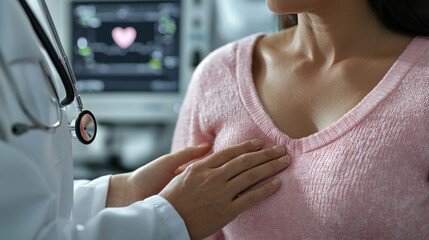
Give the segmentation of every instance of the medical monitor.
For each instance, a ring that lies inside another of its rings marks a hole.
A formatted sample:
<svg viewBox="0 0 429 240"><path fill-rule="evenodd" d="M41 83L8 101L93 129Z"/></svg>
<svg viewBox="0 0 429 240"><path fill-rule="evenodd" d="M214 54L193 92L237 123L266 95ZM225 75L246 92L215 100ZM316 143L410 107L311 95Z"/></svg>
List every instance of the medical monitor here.
<svg viewBox="0 0 429 240"><path fill-rule="evenodd" d="M87 108L92 109L100 121L154 121L175 120L180 102L186 87L180 74L182 69L181 54L181 22L182 14L180 0L167 0L149 1L141 0L139 1L72 1L71 6L71 61L77 81L77 89L81 95Z"/></svg>

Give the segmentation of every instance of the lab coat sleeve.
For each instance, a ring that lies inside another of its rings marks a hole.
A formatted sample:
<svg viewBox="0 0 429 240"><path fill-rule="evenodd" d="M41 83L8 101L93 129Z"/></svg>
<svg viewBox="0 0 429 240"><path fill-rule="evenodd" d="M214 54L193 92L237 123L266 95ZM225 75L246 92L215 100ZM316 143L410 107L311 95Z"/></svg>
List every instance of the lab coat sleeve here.
<svg viewBox="0 0 429 240"><path fill-rule="evenodd" d="M74 212L73 219L76 224L79 231L79 235L86 236L82 239L112 239L133 239L132 227L144 222L144 228L153 231L153 233L146 231L142 239L190 239L185 224L180 216L171 204L163 198L157 195L151 197L125 208L105 208L110 175L95 179L94 181L80 180L74 182ZM120 228L112 232L88 232L82 231L86 228L93 228L98 229L104 225L111 226L115 229ZM117 234L117 238L113 238L112 234Z"/></svg>
<svg viewBox="0 0 429 240"><path fill-rule="evenodd" d="M121 208L106 208L89 220L87 224L83 225L76 225L78 239L155 239L190 239L184 223L182 219L172 206L166 200L159 196L152 196L140 202L137 202L127 207Z"/></svg>
<svg viewBox="0 0 429 240"><path fill-rule="evenodd" d="M38 239L49 240L86 240L143 239L147 240L158 239L189 239L184 222L172 206L164 199L159 196L154 196L124 208L105 208L94 214L83 224L77 224L70 219L59 217L57 210L60 204L58 195L52 191L49 185L46 181L47 177L41 173L34 161L16 149L0 141L0 150L1 154L0 165L0 238L18 240ZM94 188L92 199L102 198L103 194L95 196L108 187L103 185L108 177L99 179L100 183L94 182L88 184ZM90 204L89 197L86 203ZM92 205L97 209L97 204Z"/></svg>
<svg viewBox="0 0 429 240"><path fill-rule="evenodd" d="M78 180L74 181L74 204L73 219L75 223L79 224L83 224L87 223L89 219L93 217L105 208L106 198L107 200L107 193L111 174L96 179L92 181L84 180Z"/></svg>

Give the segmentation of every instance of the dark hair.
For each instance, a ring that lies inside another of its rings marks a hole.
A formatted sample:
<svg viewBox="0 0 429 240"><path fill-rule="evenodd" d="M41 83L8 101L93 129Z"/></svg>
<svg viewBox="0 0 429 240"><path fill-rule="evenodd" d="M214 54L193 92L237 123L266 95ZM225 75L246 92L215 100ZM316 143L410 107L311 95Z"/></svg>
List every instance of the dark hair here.
<svg viewBox="0 0 429 240"><path fill-rule="evenodd" d="M429 36L429 0L367 0L369 5L381 23L388 29L394 32L412 37L417 36ZM279 15L279 29L285 29L297 24L297 14L286 14L284 15Z"/></svg>

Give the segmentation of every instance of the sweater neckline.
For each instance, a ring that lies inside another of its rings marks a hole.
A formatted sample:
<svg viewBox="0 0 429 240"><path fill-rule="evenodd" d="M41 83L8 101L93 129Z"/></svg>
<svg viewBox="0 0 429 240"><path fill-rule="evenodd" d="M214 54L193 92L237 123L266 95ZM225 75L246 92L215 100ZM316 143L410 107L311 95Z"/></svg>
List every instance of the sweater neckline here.
<svg viewBox="0 0 429 240"><path fill-rule="evenodd" d="M252 70L253 60L253 54L257 41L265 35L260 33L248 37L243 44L238 44L237 49L237 72L236 74L240 96L245 108L255 123L266 136L272 137L276 144L281 144L285 146L290 155L295 155L305 153L322 147L334 141L349 131L356 126L368 115L386 98L393 92L411 69L424 51L420 46L425 40L419 37L415 37L406 48L376 86L354 107L332 124L322 130L302 138L291 138L277 127L263 106L256 90L254 82Z"/></svg>

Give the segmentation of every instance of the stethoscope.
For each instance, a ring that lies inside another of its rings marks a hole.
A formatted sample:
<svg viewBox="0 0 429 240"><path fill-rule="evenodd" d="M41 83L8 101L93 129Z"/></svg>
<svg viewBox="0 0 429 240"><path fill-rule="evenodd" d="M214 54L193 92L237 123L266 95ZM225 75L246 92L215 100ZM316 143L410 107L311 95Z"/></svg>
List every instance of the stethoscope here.
<svg viewBox="0 0 429 240"><path fill-rule="evenodd" d="M44 0L38 0L40 6L45 19L54 42L61 56L60 57L51 42L26 0L19 0L31 23L33 28L41 42L58 73L64 86L66 95L63 100L59 100L58 94L55 90L55 99L50 99L60 105L57 109L57 120L53 123L47 124L37 119L25 105L20 95L16 85L12 86L18 98L19 104L25 114L33 124L15 123L12 126L12 132L16 135L21 135L31 130L38 129L53 133L61 124L62 118L62 111L61 109L73 103L78 113L77 117L69 124L69 126L72 136L76 138L84 144L89 144L94 141L97 131L97 124L94 116L89 110L83 110L83 103L75 87L76 79L67 57L63 48L46 4ZM50 79L49 83L53 86L52 78Z"/></svg>

